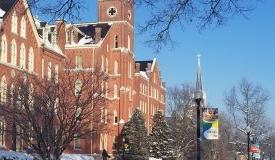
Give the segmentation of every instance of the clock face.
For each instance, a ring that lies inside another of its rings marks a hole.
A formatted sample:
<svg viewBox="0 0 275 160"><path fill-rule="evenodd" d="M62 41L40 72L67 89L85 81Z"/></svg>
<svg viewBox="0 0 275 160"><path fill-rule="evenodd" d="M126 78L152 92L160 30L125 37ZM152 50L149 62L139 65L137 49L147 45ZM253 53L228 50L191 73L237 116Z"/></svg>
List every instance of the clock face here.
<svg viewBox="0 0 275 160"><path fill-rule="evenodd" d="M116 16L117 12L117 9L115 7L111 7L107 10L109 11L107 12L110 17L112 17Z"/></svg>

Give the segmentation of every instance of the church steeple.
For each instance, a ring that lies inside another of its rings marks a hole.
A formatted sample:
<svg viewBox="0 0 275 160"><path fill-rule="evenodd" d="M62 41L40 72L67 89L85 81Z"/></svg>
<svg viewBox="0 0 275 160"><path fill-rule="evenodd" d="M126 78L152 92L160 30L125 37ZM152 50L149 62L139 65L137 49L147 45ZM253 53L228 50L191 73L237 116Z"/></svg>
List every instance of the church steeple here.
<svg viewBox="0 0 275 160"><path fill-rule="evenodd" d="M196 80L196 91L201 92L203 92L202 82L201 69L201 55L199 55L201 54L197 55L198 61L197 67Z"/></svg>
<svg viewBox="0 0 275 160"><path fill-rule="evenodd" d="M203 90L202 76L201 61L201 55L199 55L201 54L197 55L197 62L198 60L197 64L196 79L196 84L195 99L200 99L202 103L202 105L206 107L207 105L206 99L206 95Z"/></svg>

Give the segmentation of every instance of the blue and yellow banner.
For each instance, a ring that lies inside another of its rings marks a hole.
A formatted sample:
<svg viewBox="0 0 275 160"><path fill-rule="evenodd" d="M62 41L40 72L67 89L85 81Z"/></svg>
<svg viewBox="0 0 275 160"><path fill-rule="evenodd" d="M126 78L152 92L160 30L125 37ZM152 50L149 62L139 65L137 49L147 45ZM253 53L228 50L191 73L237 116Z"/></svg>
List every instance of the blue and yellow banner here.
<svg viewBox="0 0 275 160"><path fill-rule="evenodd" d="M203 135L204 138L210 140L219 139L219 129L218 112L218 108L202 108L203 117L202 117Z"/></svg>

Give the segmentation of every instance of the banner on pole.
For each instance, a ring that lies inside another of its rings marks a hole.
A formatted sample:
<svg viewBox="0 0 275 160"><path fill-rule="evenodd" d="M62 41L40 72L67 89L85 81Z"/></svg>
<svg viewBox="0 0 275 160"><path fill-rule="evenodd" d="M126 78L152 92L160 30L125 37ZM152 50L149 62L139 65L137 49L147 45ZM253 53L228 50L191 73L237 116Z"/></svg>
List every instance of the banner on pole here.
<svg viewBox="0 0 275 160"><path fill-rule="evenodd" d="M219 139L219 129L218 112L218 108L202 108L203 117L202 119L203 133L203 137L208 140L212 140Z"/></svg>

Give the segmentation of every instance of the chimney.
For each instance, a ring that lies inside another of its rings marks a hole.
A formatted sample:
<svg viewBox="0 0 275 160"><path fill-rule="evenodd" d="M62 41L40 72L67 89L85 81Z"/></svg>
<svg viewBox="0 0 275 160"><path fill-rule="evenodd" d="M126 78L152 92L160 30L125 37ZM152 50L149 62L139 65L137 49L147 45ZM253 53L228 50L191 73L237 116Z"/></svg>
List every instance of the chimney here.
<svg viewBox="0 0 275 160"><path fill-rule="evenodd" d="M136 69L136 72L139 72L140 70L140 63L136 63L135 65Z"/></svg>
<svg viewBox="0 0 275 160"><path fill-rule="evenodd" d="M65 24L66 22L63 20L57 20L56 23L56 42L59 47L62 51L64 54L65 49L66 39Z"/></svg>
<svg viewBox="0 0 275 160"><path fill-rule="evenodd" d="M95 43L96 43L100 42L101 38L102 28L97 26L95 28Z"/></svg>
<svg viewBox="0 0 275 160"><path fill-rule="evenodd" d="M152 64L151 63L147 63L147 67L146 71L150 71L152 66Z"/></svg>

